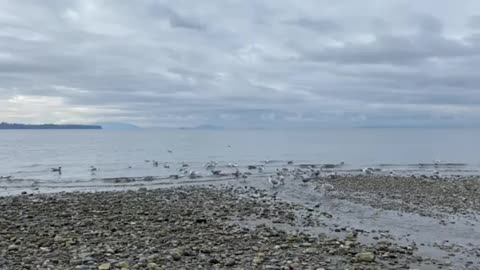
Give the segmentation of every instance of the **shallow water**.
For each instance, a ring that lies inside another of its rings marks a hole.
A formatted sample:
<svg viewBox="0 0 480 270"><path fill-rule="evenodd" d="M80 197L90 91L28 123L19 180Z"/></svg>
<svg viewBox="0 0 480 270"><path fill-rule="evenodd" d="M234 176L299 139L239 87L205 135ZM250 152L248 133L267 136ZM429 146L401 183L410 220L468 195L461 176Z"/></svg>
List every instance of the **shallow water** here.
<svg viewBox="0 0 480 270"><path fill-rule="evenodd" d="M192 168L198 170L206 161L214 160L224 165L230 162L242 165L259 163L264 160L278 161L278 165L282 165L288 160L293 160L297 163L338 163L343 161L347 165L340 169L347 171L354 171L368 166L378 167L387 172L392 170L401 173L431 173L434 169L446 174L478 174L480 170L480 145L475 142L480 136L480 130L476 129L320 129L316 130L143 130L125 131L83 130L0 130L0 176L57 182L82 181L113 177L163 176L175 173L178 169L181 162L188 162ZM51 172L50 168L59 166L63 168L61 176ZM151 163L144 160L158 160L160 167L153 167ZM99 170L93 176L89 169L93 165ZM433 160L440 160L444 166L435 166ZM171 169L163 169L163 163L171 164Z"/></svg>

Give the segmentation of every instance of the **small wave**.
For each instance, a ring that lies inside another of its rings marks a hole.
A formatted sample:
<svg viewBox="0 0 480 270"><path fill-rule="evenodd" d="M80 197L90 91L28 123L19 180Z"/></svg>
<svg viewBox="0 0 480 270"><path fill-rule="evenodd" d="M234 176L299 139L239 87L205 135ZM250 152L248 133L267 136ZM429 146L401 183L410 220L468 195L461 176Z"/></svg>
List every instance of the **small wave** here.
<svg viewBox="0 0 480 270"><path fill-rule="evenodd" d="M468 164L464 163L419 163L418 166L423 167L459 167L468 166Z"/></svg>
<svg viewBox="0 0 480 270"><path fill-rule="evenodd" d="M45 166L44 164L35 163L33 164L22 166L19 168L34 168L38 167Z"/></svg>

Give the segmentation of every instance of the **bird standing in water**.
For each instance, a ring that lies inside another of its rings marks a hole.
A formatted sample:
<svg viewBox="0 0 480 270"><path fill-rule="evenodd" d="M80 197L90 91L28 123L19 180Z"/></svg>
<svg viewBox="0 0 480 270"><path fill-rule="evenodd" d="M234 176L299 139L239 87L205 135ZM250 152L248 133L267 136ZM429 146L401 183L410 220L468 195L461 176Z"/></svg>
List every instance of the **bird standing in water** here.
<svg viewBox="0 0 480 270"><path fill-rule="evenodd" d="M54 172L58 172L58 174L62 174L62 167L61 166L57 168L51 168L51 171Z"/></svg>

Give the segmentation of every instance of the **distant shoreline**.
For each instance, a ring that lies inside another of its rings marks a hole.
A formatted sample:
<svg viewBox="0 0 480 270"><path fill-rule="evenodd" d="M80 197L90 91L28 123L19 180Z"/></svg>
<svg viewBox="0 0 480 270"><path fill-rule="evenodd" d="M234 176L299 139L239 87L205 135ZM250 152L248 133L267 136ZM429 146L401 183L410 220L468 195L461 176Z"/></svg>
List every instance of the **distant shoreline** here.
<svg viewBox="0 0 480 270"><path fill-rule="evenodd" d="M50 130L67 129L71 130L74 129L78 130L82 129L95 130L101 130L103 126L97 125L78 125L74 124L68 125L44 124L38 125L23 124L19 124L13 123L14 124L6 123L0 123L0 130Z"/></svg>

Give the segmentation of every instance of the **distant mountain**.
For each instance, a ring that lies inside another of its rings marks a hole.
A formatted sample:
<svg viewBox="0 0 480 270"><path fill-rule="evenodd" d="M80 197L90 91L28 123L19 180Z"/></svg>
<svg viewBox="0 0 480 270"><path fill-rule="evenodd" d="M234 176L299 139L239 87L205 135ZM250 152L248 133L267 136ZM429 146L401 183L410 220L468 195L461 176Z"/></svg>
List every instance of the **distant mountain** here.
<svg viewBox="0 0 480 270"><path fill-rule="evenodd" d="M194 127L182 127L179 129L193 129L210 130L221 130L225 128L221 126L210 125L206 124L207 125L201 125Z"/></svg>
<svg viewBox="0 0 480 270"><path fill-rule="evenodd" d="M49 124L33 125L29 124L7 123L4 122L0 123L0 130L11 129L102 129L102 126L98 125L79 125L71 124L63 125Z"/></svg>
<svg viewBox="0 0 480 270"><path fill-rule="evenodd" d="M95 124L100 125L101 125L104 130L130 130L141 129L137 126L132 124L119 122L100 122Z"/></svg>

